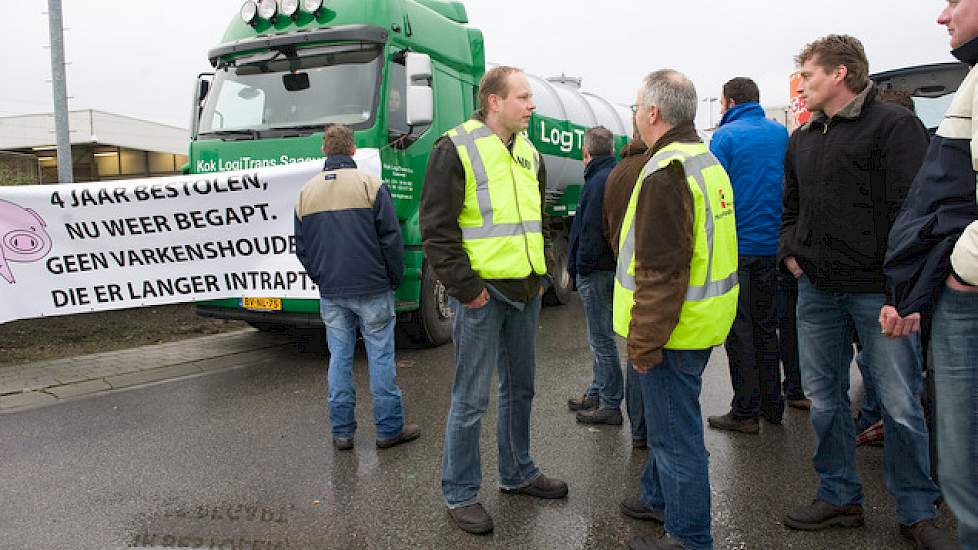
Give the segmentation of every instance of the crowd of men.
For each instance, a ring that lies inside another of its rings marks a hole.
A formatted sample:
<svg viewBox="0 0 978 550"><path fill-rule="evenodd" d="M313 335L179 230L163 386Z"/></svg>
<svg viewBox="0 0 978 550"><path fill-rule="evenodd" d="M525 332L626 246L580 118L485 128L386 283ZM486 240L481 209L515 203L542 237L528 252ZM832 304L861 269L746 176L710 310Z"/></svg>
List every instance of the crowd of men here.
<svg viewBox="0 0 978 550"><path fill-rule="evenodd" d="M758 434L761 423L781 424L785 404L809 410L817 441L813 463L820 480L812 500L785 513L783 525L799 531L861 526L864 520L862 484L855 470L856 429L848 392L854 340L859 342L859 363L883 423L886 487L896 500L899 531L919 549L978 548L978 211L972 110L978 103L978 71L968 75L933 139L910 109L879 98L862 44L852 36L830 35L811 42L795 58L802 79L798 90L814 116L789 136L785 128L765 118L755 82L735 77L722 87L722 122L707 146L693 127L698 97L690 79L670 68L648 74L635 94L633 139L616 158L612 132L600 127L586 131L583 149L586 180L571 232L568 266L585 308L593 381L567 404L580 423L622 425L621 401L625 401L634 447L650 449L636 493L620 503L625 516L664 524L665 537L636 536L630 548L713 549L708 459L699 399L704 371L714 346L726 346L734 396L727 414L706 419L713 429ZM479 438L494 371L499 378L496 426L499 487L503 492L556 500L569 494L567 482L545 475L530 454L530 414L534 395L535 339L542 295L548 283L544 161L524 133L535 106L527 77L517 68L501 66L488 71L480 84L478 112L438 140L429 161L419 210L425 257L451 298L456 366L443 446L442 489L449 516L464 532L491 533L494 520L478 500L482 479ZM351 449L356 428L351 364L357 324L366 344L379 448L391 447L420 437L420 428L405 421L393 363L394 299L403 268L397 219L386 186L355 168L352 133L340 125L325 129L325 171L305 185L296 207L297 255L321 289L330 357L328 405L336 449ZM949 28L954 56L973 66L978 60L978 0L949 0L938 21ZM925 346L930 350L936 394L937 433L929 433L921 402ZM933 523L942 497L958 520L958 538ZM931 476L930 437L937 437L940 488ZM625 338L628 358L623 375L614 333Z"/></svg>

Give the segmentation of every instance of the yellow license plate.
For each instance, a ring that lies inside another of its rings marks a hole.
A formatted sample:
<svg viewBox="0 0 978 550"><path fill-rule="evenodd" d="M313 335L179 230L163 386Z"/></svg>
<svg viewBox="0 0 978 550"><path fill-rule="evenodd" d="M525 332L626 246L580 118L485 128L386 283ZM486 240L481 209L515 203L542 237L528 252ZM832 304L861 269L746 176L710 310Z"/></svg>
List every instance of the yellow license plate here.
<svg viewBox="0 0 978 550"><path fill-rule="evenodd" d="M279 298L250 298L246 297L242 299L241 304L243 308L255 311L282 311L282 300Z"/></svg>

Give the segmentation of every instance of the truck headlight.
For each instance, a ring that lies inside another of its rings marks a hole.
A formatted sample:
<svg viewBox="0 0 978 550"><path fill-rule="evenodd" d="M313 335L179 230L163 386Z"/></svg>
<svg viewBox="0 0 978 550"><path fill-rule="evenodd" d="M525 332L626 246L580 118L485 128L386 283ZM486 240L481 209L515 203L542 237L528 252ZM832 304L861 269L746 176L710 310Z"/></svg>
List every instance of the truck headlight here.
<svg viewBox="0 0 978 550"><path fill-rule="evenodd" d="M258 12L258 7L254 0L248 0L241 6L240 13L241 19L247 24L249 25L253 24Z"/></svg>
<svg viewBox="0 0 978 550"><path fill-rule="evenodd" d="M288 17L293 17L298 10L299 6L299 0L279 0L279 12Z"/></svg>
<svg viewBox="0 0 978 550"><path fill-rule="evenodd" d="M276 0L260 0L258 7L258 16L269 21L273 20L277 12L277 4Z"/></svg>
<svg viewBox="0 0 978 550"><path fill-rule="evenodd" d="M323 0L302 0L303 11L312 14L316 15L320 11L323 6Z"/></svg>

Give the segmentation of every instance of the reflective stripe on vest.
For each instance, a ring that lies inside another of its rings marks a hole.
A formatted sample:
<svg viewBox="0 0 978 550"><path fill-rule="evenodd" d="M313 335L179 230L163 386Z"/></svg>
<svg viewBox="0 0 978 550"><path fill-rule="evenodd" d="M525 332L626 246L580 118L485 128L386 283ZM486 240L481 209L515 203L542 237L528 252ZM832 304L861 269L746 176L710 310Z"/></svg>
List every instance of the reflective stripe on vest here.
<svg viewBox="0 0 978 550"><path fill-rule="evenodd" d="M471 120L445 133L455 146L466 177L465 202L459 216L459 226L462 233L462 243L469 257L472 267L480 276L490 279L524 278L531 273L546 274L546 266L543 239L542 206L537 175L540 159L539 154L525 136L517 134L511 150L503 144L490 128L475 120ZM494 208L493 197L499 202Z"/></svg>
<svg viewBox="0 0 978 550"><path fill-rule="evenodd" d="M704 200L705 212L705 228L707 247L706 285L690 285L687 290L685 301L698 301L723 295L733 289L738 283L737 271L720 280L712 281L714 239L714 225L711 205L709 200ZM706 153L690 157L681 152L673 151L661 151L650 159L641 172L640 181L644 181L650 166L664 166L671 160L676 159L683 162L688 177L693 177L698 184L703 197L708 197L708 192L702 171L719 163L712 154ZM628 269L633 268L635 249L635 225L634 220L629 227L621 246L616 273L619 283L625 288L634 292L636 288L634 276Z"/></svg>
<svg viewBox="0 0 978 550"><path fill-rule="evenodd" d="M647 176L674 161L682 162L688 188L694 202L693 252L690 265L690 279L678 322L664 347L668 349L705 349L724 342L735 317L738 296L736 227L733 206L733 191L726 173L703 143L674 143L665 147L651 158L642 171L632 192L622 225L613 301L613 322L616 333L627 337L631 328L636 287L635 276L635 221L638 199Z"/></svg>

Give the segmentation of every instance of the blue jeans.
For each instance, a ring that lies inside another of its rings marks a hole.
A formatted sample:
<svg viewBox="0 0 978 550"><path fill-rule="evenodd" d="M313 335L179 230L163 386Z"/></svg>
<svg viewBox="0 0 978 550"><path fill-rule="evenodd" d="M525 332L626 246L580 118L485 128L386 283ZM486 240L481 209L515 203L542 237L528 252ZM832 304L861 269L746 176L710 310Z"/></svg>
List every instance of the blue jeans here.
<svg viewBox="0 0 978 550"><path fill-rule="evenodd" d="M850 366L853 354L853 328L858 333L868 369L874 380L883 411L885 446L885 479L887 490L896 497L898 522L908 524L935 517L935 502L940 495L930 476L929 437L919 397L922 387L922 363L919 334L894 340L881 334L878 318L885 299L883 294L840 293L816 289L804 275L799 281L799 294L797 310L801 372L805 393L812 402L810 416L817 438L814 465L821 481L817 497L839 507L863 502L862 484L855 470L855 429L848 395Z"/></svg>
<svg viewBox="0 0 978 550"><path fill-rule="evenodd" d="M647 431L645 419L644 402L642 391L642 385L638 373L634 369L631 361L627 361L626 366L625 396L626 409L629 420L632 440L636 440L647 441Z"/></svg>
<svg viewBox="0 0 978 550"><path fill-rule="evenodd" d="M515 488L527 485L541 474L529 453L531 407L534 394L535 344L541 301L539 295L526 304L512 304L496 293L492 293L489 302L481 308L469 309L453 298L450 302L454 312L453 327L456 366L452 391L452 402L447 421L442 464L442 487L444 497L449 508L463 507L477 502L482 479L480 449L481 418L489 406L490 383L494 371L498 373L496 433L498 457L499 483L502 488Z"/></svg>
<svg viewBox="0 0 978 550"><path fill-rule="evenodd" d="M645 420L648 426L650 451L641 479L641 500L648 507L664 511L666 531L690 550L712 549L710 488L707 451L705 447L701 409L699 400L702 386L702 375L710 356L711 349L699 350L663 350L663 363L638 376L641 384L645 406Z"/></svg>
<svg viewBox="0 0 978 550"><path fill-rule="evenodd" d="M937 432L939 478L946 502L959 521L958 540L964 550L978 550L978 294L962 292L945 287L937 303L933 321L931 347L933 356L937 414Z"/></svg>
<svg viewBox="0 0 978 550"><path fill-rule="evenodd" d="M378 440L394 438L403 431L404 421L401 391L396 383L394 355L395 304L393 291L378 294L339 298L321 298L321 315L325 325L330 356L327 376L329 414L334 438L353 438L357 425L355 415L355 390L352 367L356 342L356 326L360 328L368 358L371 396Z"/></svg>
<svg viewBox="0 0 978 550"><path fill-rule="evenodd" d="M857 350L856 362L862 378L863 383L864 395L859 407L858 416L856 420L856 427L858 431L863 431L867 429L877 422L883 417L876 390L876 385L871 372L868 366L865 355L861 350Z"/></svg>
<svg viewBox="0 0 978 550"><path fill-rule="evenodd" d="M587 334L592 357L593 381L586 391L587 395L598 395L602 408L619 409L623 396L623 379L619 357L613 330L613 304L614 272L597 270L586 275L578 274L576 278L578 292L583 303L587 325Z"/></svg>

